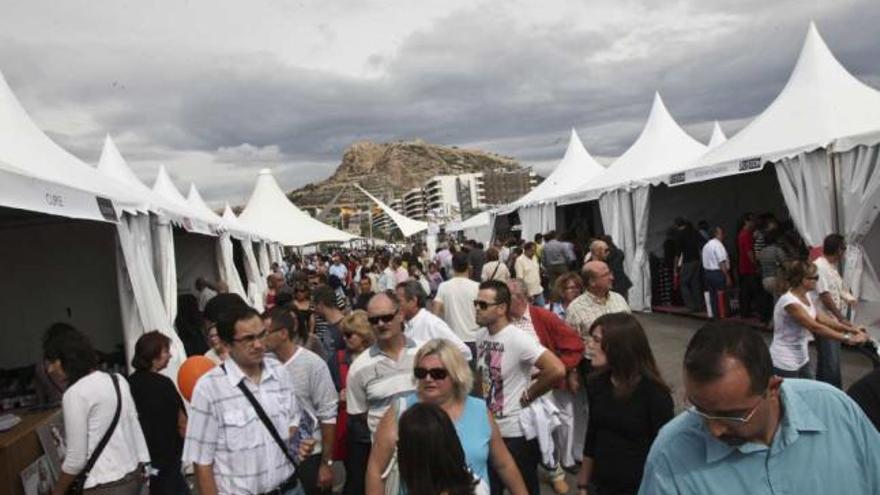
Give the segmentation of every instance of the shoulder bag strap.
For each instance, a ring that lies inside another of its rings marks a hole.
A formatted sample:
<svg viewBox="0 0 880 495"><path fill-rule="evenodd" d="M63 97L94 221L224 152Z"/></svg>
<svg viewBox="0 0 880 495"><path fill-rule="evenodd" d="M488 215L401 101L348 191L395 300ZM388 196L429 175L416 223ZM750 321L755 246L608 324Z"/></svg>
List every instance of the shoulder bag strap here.
<svg viewBox="0 0 880 495"><path fill-rule="evenodd" d="M237 386L242 392L253 407L258 416L288 460L295 466L297 465L286 444L283 440L275 427L255 396L250 391L242 379ZM221 365L224 372L226 372L225 365Z"/></svg>
<svg viewBox="0 0 880 495"><path fill-rule="evenodd" d="M105 433L88 460L84 468L81 472L84 480L86 479L109 441L118 423L121 412L121 405L122 399L117 377L114 373L109 373L113 383L117 399L117 404L114 416L108 429Z"/></svg>

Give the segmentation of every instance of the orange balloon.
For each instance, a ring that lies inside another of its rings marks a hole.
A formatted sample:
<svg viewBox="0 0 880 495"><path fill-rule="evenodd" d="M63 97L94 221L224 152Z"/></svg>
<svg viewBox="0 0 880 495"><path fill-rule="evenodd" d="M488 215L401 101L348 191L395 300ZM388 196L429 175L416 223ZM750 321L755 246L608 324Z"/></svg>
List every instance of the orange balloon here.
<svg viewBox="0 0 880 495"><path fill-rule="evenodd" d="M199 378L216 366L212 360L202 355L196 355L187 358L178 370L177 379L179 389L182 395L187 401L191 401L192 394L195 386Z"/></svg>

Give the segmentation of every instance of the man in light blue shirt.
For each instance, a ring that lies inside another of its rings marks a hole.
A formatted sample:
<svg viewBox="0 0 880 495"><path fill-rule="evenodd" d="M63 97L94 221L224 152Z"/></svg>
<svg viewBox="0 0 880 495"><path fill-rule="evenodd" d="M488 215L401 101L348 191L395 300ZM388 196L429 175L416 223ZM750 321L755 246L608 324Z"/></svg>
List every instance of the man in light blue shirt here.
<svg viewBox="0 0 880 495"><path fill-rule="evenodd" d="M708 323L696 333L688 345L684 361L685 392L690 408L662 428L652 447L646 463L640 494L705 494L712 493L761 495L768 494L880 494L880 435L857 405L838 389L819 382L772 376L770 355L762 337L751 328L724 321Z"/></svg>

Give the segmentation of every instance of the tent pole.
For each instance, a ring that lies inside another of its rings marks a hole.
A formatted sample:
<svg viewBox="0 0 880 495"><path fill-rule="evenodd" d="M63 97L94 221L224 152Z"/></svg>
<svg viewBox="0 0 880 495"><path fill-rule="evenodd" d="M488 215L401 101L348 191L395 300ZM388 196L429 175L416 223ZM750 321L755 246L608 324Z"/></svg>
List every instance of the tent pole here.
<svg viewBox="0 0 880 495"><path fill-rule="evenodd" d="M840 233L841 229L840 212L841 208L839 203L840 199L840 195L838 190L839 184L838 175L839 177L839 162L834 152L833 142L826 150L826 154L830 167L832 186L832 230L836 233Z"/></svg>

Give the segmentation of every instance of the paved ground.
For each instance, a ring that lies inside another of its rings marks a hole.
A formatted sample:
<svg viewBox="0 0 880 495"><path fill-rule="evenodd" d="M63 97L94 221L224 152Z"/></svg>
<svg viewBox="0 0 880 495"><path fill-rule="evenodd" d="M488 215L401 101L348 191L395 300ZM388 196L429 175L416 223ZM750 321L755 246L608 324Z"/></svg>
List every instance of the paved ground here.
<svg viewBox="0 0 880 495"><path fill-rule="evenodd" d="M682 372L681 367L685 348L690 338L705 321L689 317L653 313L637 315L645 329L662 374L673 389L677 410L681 409L683 395ZM871 370L871 363L867 357L850 350L844 350L841 358L844 387L846 388L859 378ZM570 493L576 493L574 477L569 477ZM542 495L549 495L555 493L546 485L542 485ZM765 337L769 345L772 334L765 332ZM815 351L811 349L813 362L815 362Z"/></svg>

